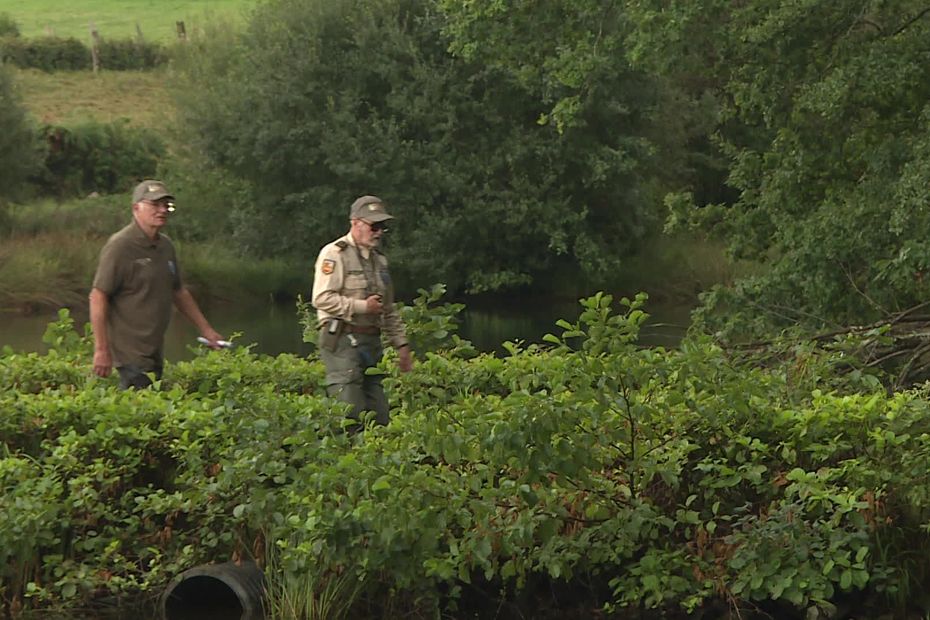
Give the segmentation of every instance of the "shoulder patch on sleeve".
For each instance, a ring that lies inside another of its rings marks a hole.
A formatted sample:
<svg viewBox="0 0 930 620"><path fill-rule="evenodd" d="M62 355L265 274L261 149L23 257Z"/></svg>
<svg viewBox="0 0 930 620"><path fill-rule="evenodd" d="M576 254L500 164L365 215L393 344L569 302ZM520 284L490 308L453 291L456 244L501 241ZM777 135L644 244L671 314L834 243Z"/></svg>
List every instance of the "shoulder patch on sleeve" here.
<svg viewBox="0 0 930 620"><path fill-rule="evenodd" d="M331 259L324 259L321 264L321 271L323 275L329 275L333 273L335 266L335 261Z"/></svg>

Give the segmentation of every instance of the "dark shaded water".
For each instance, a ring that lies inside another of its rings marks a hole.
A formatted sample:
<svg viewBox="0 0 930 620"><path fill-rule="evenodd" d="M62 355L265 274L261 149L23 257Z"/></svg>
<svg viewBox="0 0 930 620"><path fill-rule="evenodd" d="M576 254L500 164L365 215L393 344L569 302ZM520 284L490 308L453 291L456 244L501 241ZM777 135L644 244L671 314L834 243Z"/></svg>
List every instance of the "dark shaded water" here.
<svg viewBox="0 0 930 620"><path fill-rule="evenodd" d="M461 316L462 322L458 333L483 351L502 351L501 344L505 341L541 342L546 333L560 334L562 330L555 325L558 319L575 320L580 312L579 303L571 301L507 300L468 305ZM237 332L242 334L236 341L240 344L252 344L254 352L272 355L287 352L306 356L312 348L303 341L294 303L262 304L212 303L204 312L217 330L228 337ZM49 322L57 319L54 313L25 316L13 313L0 314L0 348L7 345L17 352L45 351L42 336ZM643 344L675 347L689 323L690 304L655 305L646 309L653 315L640 337ZM196 345L197 332L183 317L175 316L166 335L166 355L169 360L176 361L193 358L190 347ZM71 311L77 325L82 326L87 320L86 307Z"/></svg>

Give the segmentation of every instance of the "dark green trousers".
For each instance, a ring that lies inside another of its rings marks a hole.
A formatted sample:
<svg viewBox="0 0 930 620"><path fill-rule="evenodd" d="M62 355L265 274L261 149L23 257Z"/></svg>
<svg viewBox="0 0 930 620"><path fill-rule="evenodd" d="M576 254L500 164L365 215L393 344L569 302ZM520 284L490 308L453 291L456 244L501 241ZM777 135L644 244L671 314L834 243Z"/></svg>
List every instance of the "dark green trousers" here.
<svg viewBox="0 0 930 620"><path fill-rule="evenodd" d="M383 389L380 375L366 375L366 369L377 365L384 354L379 334L344 334L339 337L336 349L332 351L325 348L320 348L320 355L326 370L325 378L328 395L352 405L351 418L358 419L363 411L375 411L377 424L386 425L389 420L389 405Z"/></svg>
<svg viewBox="0 0 930 620"><path fill-rule="evenodd" d="M150 387L153 383L145 372L154 372L157 380L161 379L163 370L161 365L156 366L153 370L146 371L137 366L129 365L116 367L120 378L120 389L144 389Z"/></svg>

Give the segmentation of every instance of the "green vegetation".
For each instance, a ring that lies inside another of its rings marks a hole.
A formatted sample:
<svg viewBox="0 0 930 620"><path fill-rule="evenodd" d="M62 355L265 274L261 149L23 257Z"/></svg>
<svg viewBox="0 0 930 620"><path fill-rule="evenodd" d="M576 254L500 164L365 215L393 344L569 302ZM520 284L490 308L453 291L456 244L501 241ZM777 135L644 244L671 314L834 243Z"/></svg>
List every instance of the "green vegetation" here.
<svg viewBox="0 0 930 620"><path fill-rule="evenodd" d="M259 6L247 30L237 39L208 37L177 64L186 80L179 93L179 117L186 134L215 165L253 187L250 204L237 207L237 237L260 253L299 252L318 247L344 227L345 207L358 194L376 192L394 205L399 217L392 254L400 280L447 282L454 291L481 292L533 286L559 272L592 281L611 277L649 231L656 229L662 194L689 173L675 156L676 145L687 136L680 113L651 114L666 98L662 84L629 67L620 54L615 63L598 72L599 88L577 107L577 121L569 126L543 122L543 91L514 72L452 56L443 32L446 22L430 1L387 0L365 3L282 1ZM209 75L210 89L198 88Z"/></svg>
<svg viewBox="0 0 930 620"><path fill-rule="evenodd" d="M6 608L91 605L96 597L152 592L182 568L201 561L254 555L269 567L276 618L304 617L287 609L326 609L352 617L456 614L503 609L530 617L543 610L718 610L730 606L783 618L826 618L848 603L875 617L883 610L918 612L916 594L930 585L930 407L925 389L887 395L873 375L836 373L845 357L806 346L783 365L738 364L704 338L693 339L676 351L637 347L643 299L623 302L615 315L609 295L584 299L581 314L545 347L507 345L507 356L479 355L450 331L448 308L433 318L423 302L404 311L418 342L443 343L438 350L419 349L420 363L408 375L397 375L392 359L381 367L395 407L391 426L344 434L345 406L322 396L322 366L314 359L256 357L246 349L204 353L191 362L168 366L164 380L153 390L123 392L85 370L90 343L76 334L66 315L49 329L50 354L0 356L0 398L6 414L0 423L0 484L4 505L16 507L17 518L0 520L0 594ZM351 610L329 608L337 591Z"/></svg>
<svg viewBox="0 0 930 620"><path fill-rule="evenodd" d="M146 70L163 64L169 60L164 46L139 39L102 39L95 45L86 45L73 38L46 37L34 38L14 37L0 38L0 62L24 68L33 68L45 71L76 70L88 70L94 68L94 49L96 53L96 68L111 70Z"/></svg>
<svg viewBox="0 0 930 620"><path fill-rule="evenodd" d="M134 71L121 72L103 71L97 74L86 71L52 73L32 69L11 71L21 97L23 107L38 121L45 124L70 126L91 121L102 123L124 121L132 125L150 128L164 128L170 124L173 114L173 107L170 92L165 86L168 78L164 70L142 72Z"/></svg>
<svg viewBox="0 0 930 620"><path fill-rule="evenodd" d="M195 36L206 28L215 18L240 21L257 0L88 0L63 6L57 0L1 0L0 13L6 12L17 24L22 37L36 37L51 34L61 37L72 37L89 42L90 23L94 23L101 36L112 38L131 38L136 36L137 24L147 39L168 44L177 38L176 21L184 21L189 36Z"/></svg>
<svg viewBox="0 0 930 620"><path fill-rule="evenodd" d="M639 63L666 74L691 74L693 97L715 96L719 110L718 139L728 163L728 183L738 193L735 200L695 209L686 195L676 205L675 219L721 232L735 255L756 258L771 266L765 273L708 297L708 304L737 311L723 315L735 335L766 317L766 329L800 323L811 326L864 323L926 301L930 292L925 275L930 254L927 236L930 129L928 125L930 77L924 55L930 25L925 3L909 0L894 3L810 2L790 4L760 1L739 4L715 0L663 12L652 2L631 3L630 18L640 26L634 36Z"/></svg>
<svg viewBox="0 0 930 620"><path fill-rule="evenodd" d="M0 248L0 308L7 310L23 309L34 310L43 307L82 307L85 303L99 252L108 236L130 222L129 196L122 194L59 202L52 200L10 206L5 210L0 233L5 238ZM270 295L289 298L306 288L306 266L283 258L255 259L244 257L221 240L192 228L188 220L197 221L196 204L182 206L174 217L176 230L165 231L176 240L185 279L198 295L226 298L266 298Z"/></svg>
<svg viewBox="0 0 930 620"><path fill-rule="evenodd" d="M89 344L64 320L49 330L50 354L0 356L0 490L19 518L0 520L0 594L5 610L86 606L101 596L148 592L191 563L254 555L269 567L275 617L479 614L485 606L529 617L541 609L714 613L728 606L781 618L827 619L852 606L872 615L930 613L919 594L930 589L930 393L919 381L930 370L924 325L907 332L879 320L928 298L930 133L929 13L920 2L716 0L693 2L561 0L523 5L492 0L273 0L259 4L240 30L210 19L186 45L173 45L170 66L139 75L12 72L27 100L20 104L8 69L0 66L0 165L0 304L77 304L104 236L121 225L132 178L156 173L176 191L181 206L173 228L188 281L205 294L286 292L306 287L306 267L322 243L345 230L347 204L363 192L383 195L398 216L390 252L400 286L442 280L453 293L495 291L570 292L661 281L667 295L704 293L691 335L674 351L638 346L642 298L613 313L610 296L597 295L544 346L503 345L507 356L481 355L454 334L456 307L434 310L438 287L404 310L420 360L412 374L398 376L389 358L381 368L396 408L391 426L347 434L343 406L323 396L317 360L256 356L241 347L170 366L155 390L125 393L88 374ZM0 22L2 32L34 36L44 3ZM96 100L128 98L78 110L58 105L92 83ZM159 3L164 39L172 38L172 8ZM144 12L120 15L131 37ZM312 319L302 301L298 311L310 342ZM63 125L37 127L24 111ZM830 325L828 337L804 337Z"/></svg>
<svg viewBox="0 0 930 620"><path fill-rule="evenodd" d="M400 214L392 253L400 283L444 280L455 293L557 288L573 284L581 290L631 281L625 270L667 230L697 230L712 248L721 239L733 259L751 259L759 268L706 295L708 328L734 340L799 323L811 328L872 321L925 300L927 294L926 201L926 134L923 104L930 89L923 53L928 15L916 0L871 6L850 0L785 8L765 0L734 5L718 0L671 8L650 1L603 6L599 2L555 0L544 8L512 7L495 1L383 0L367 3L280 0L258 4L240 29L225 27L226 13L204 27L204 36L173 49L174 67L162 74L176 96L179 125L160 164L167 177L198 196L199 207L244 255L290 255L301 264L344 226L344 205L361 192L383 193ZM25 11L11 4L3 31L29 37ZM79 119L53 110L51 102L28 104L51 118ZM30 96L48 88L28 72L22 78ZM203 177L221 189L215 199L196 182ZM29 20L41 15L42 3L30 5ZM140 116L162 105L138 105ZM111 91L139 92L129 84Z"/></svg>
<svg viewBox="0 0 930 620"><path fill-rule="evenodd" d="M4 66L0 65L0 227L4 218L2 208L5 201L17 198L20 194L27 178L40 164L42 152L39 140L21 103L20 98L9 73Z"/></svg>

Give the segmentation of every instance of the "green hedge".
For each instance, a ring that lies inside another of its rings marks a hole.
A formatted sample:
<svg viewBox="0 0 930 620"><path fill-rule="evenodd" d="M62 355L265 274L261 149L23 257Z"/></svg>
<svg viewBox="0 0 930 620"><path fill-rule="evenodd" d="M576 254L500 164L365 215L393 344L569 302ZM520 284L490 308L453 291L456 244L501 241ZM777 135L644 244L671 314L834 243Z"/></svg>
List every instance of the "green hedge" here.
<svg viewBox="0 0 930 620"><path fill-rule="evenodd" d="M0 61L24 68L33 68L46 71L67 70L84 70L92 68L92 55L90 47L77 39L53 37L23 38L16 36L2 36L0 40ZM98 49L100 66L105 69L116 70L139 70L152 68L166 62L168 56L166 48L161 44L129 39L102 39Z"/></svg>
<svg viewBox="0 0 930 620"><path fill-rule="evenodd" d="M111 70L139 70L153 68L166 62L168 58L167 48L160 44L130 39L102 39L99 48L100 63L103 68Z"/></svg>
<svg viewBox="0 0 930 620"><path fill-rule="evenodd" d="M125 191L134 181L142 178L154 176L158 162L165 150L163 142L158 134L148 129L132 127L124 123L105 123L90 122L72 127L47 126L42 129L43 137L49 146L43 170L34 181L41 193L61 197L85 195L91 192L108 193Z"/></svg>
<svg viewBox="0 0 930 620"><path fill-rule="evenodd" d="M90 374L91 342L76 335L67 314L45 336L53 351L46 356L0 355L0 505L15 507L15 518L0 519L0 613L25 606L85 608L98 598L158 591L176 572L200 562L253 555L267 561L272 610L296 599L306 609L336 594L344 610L325 617L382 617L371 610L393 610L392 616L470 617L481 602L532 617L577 608L636 613L650 608L670 618L727 605L779 618L827 618L852 599L867 618L895 608L898 617L917 617L919 596L930 582L930 410L925 389L889 394L861 378L841 380L830 368L835 359L799 349L793 363L774 369L738 365L711 342L694 338L675 351L638 347L636 339L645 318L640 297L614 315L609 295L585 299L577 323L561 321L562 337L547 337L553 347L507 345L508 356L474 355L460 340L438 353L420 350L414 371L399 376L391 356L380 367L394 407L392 424L353 436L341 432L345 406L324 396L322 364L311 358L255 356L242 346L167 367L164 380L152 390L121 392ZM436 320L408 316L415 331L434 331ZM571 599L556 602L557 592L572 592Z"/></svg>
<svg viewBox="0 0 930 620"><path fill-rule="evenodd" d="M91 53L79 40L72 38L46 37L29 39L17 37L3 37L0 41L0 58L3 62L15 65L22 68L35 68L47 71L62 70L76 70L87 69L91 67Z"/></svg>

